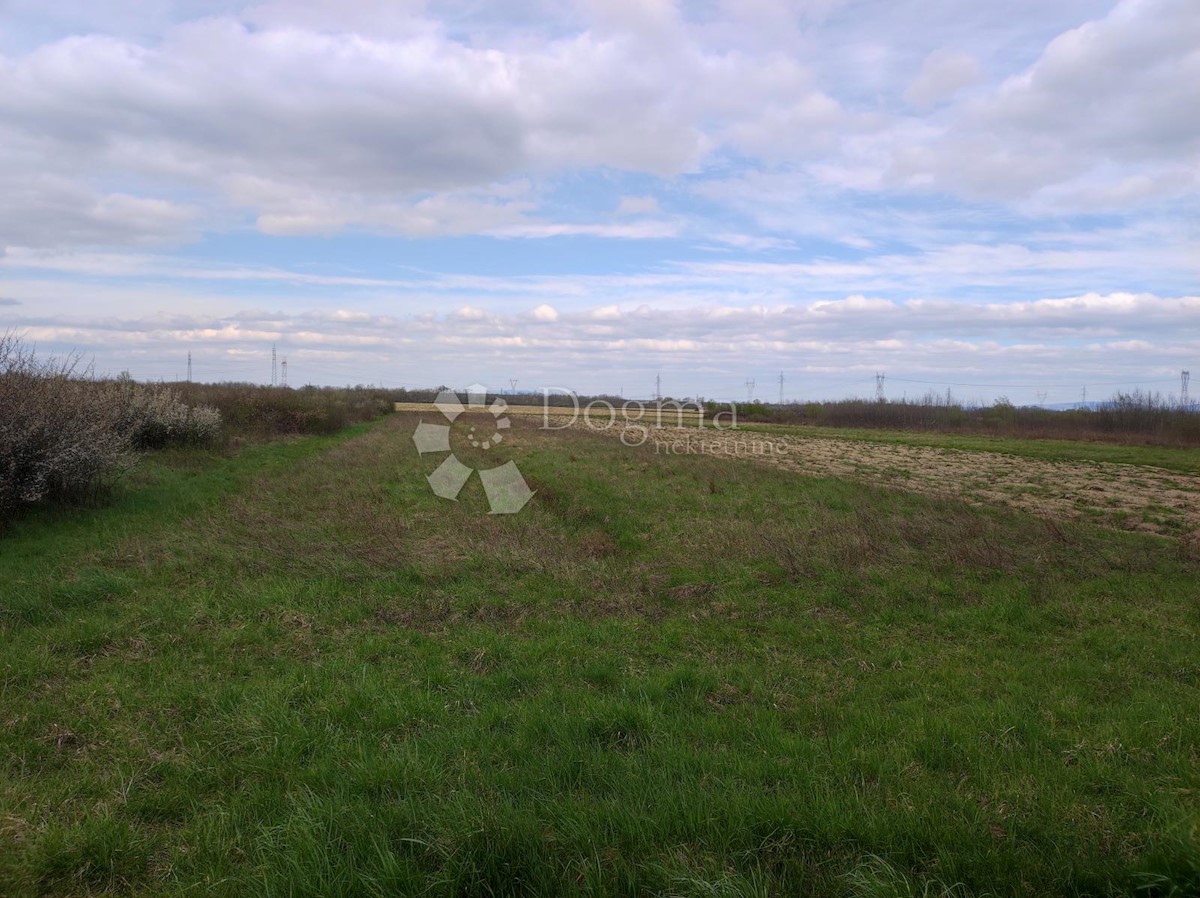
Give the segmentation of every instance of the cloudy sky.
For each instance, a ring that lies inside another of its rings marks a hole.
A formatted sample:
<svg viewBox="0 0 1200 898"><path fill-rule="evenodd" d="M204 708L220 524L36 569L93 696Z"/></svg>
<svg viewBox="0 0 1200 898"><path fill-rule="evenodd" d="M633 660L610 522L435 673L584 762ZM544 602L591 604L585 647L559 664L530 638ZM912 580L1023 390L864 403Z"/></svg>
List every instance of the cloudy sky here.
<svg viewBox="0 0 1200 898"><path fill-rule="evenodd" d="M874 394L876 371L886 372L889 397L952 387L962 398L1067 401L1137 386L1177 393L1180 368L1200 372L1200 9L1196 0L713 0L681 5L659 0L515 0L501 4L375 0L244 3L0 0L0 330L17 329L46 353L78 349L102 369L148 378L182 377L191 351L196 379L269 380L272 343L289 361L291 382L551 386L649 396L660 372L665 394L735 397L777 398L781 371L787 398Z"/></svg>

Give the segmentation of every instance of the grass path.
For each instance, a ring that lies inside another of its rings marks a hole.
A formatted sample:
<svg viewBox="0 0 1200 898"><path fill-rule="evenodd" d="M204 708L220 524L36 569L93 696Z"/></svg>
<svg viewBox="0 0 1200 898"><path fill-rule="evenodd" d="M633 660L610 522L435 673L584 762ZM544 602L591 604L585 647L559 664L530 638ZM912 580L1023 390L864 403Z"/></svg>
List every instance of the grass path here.
<svg viewBox="0 0 1200 898"><path fill-rule="evenodd" d="M1187 893L1200 889L1200 745L1197 565L1165 541L1081 525L1054 527L1022 514L707 458L663 458L580 432L546 434L518 421L504 447L539 494L519 516L490 516L476 482L454 504L433 497L423 479L437 461L417 457L409 439L416 416L400 415L334 439L256 448L238 459L163 458L110 509L30 521L0 544L0 894L435 895L597 894L760 895L1042 894Z"/></svg>

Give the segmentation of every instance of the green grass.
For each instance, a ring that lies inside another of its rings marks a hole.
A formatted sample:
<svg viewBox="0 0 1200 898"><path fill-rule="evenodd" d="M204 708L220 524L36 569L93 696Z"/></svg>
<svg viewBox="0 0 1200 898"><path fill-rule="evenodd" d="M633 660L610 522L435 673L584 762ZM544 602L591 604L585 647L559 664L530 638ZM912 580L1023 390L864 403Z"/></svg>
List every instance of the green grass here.
<svg viewBox="0 0 1200 898"><path fill-rule="evenodd" d="M739 423L740 430L788 434L804 438L837 439L999 453L1051 461L1090 461L1155 467L1186 473L1200 473L1200 449L1177 448L1149 445L1130 445L1099 440L1077 441L1042 439L1018 439L1005 437L816 426Z"/></svg>
<svg viewBox="0 0 1200 898"><path fill-rule="evenodd" d="M162 456L107 509L29 519L0 543L0 895L90 894L322 895L1016 895L1195 894L1200 888L1199 563L1180 544L702 457L664 458L581 432L540 433L517 421L506 447L539 494L519 516L489 516L477 482L455 504L434 498L422 478L437 462L417 456L408 437L415 419L399 415L336 437L252 448L239 457Z"/></svg>

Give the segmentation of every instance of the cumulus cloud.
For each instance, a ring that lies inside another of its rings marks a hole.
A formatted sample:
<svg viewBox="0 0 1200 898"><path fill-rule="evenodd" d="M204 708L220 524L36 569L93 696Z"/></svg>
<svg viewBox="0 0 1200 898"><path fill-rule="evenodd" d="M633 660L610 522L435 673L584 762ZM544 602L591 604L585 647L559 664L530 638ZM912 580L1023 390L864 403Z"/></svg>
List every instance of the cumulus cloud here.
<svg viewBox="0 0 1200 898"><path fill-rule="evenodd" d="M1200 7L1189 0L1124 0L1105 18L1089 21L1054 38L1030 67L1009 77L988 94L958 107L942 130L919 143L897 141L891 176L911 186L940 188L979 198L1009 200L1033 196L1043 189L1059 189L1060 199L1068 198L1073 181L1090 179L1089 189L1079 191L1085 207L1123 208L1153 196L1194 192L1197 183L1184 169L1193 170L1200 147L1200 117L1180 113L1200 106Z"/></svg>
<svg viewBox="0 0 1200 898"><path fill-rule="evenodd" d="M307 232L361 225L418 234L462 232L463 200L430 195L446 191L478 191L522 173L595 165L672 176L696 165L707 145L689 102L682 102L665 66L646 63L635 40L584 33L517 50L478 47L448 38L431 26L391 29L391 35L305 30L302 24L322 15L301 12L297 23L271 28L280 17L261 7L250 17L268 26L262 31L230 17L199 20L170 29L160 45L144 45L104 35L85 35L58 40L17 58L0 60L0 125L39 151L26 165L42 166L46 150L63 160L63 171L105 166L218 191L222 199L257 212L264 230L277 233ZM477 230L486 231L528 208L476 201L469 210ZM704 59L685 53L683 77L704 77ZM140 219L146 210L119 210Z"/></svg>
<svg viewBox="0 0 1200 898"><path fill-rule="evenodd" d="M1189 351L1198 256L1191 210L1200 187L1200 54L1200 7L1189 0L949 5L931 29L917 0L882 1L849 16L843 0L753 0L741 3L608 2L427 5L419 0L223 0L197 13L194 5L18 1L0 35L0 253L7 316L62 339L154 356L176 339L212 342L232 371L271 338L292 340L312 363L382 365L396 354L436 366L472 350L519 354L528 371L579 373L660 356L701 378L754 360L821 359L830 370L865 365L1093 365L1083 339L1147 370L1162 364L1143 343ZM254 266L225 250L229 235L255 228L273 263ZM185 257L164 246L210 236ZM279 313L244 311L267 297ZM363 240L364 231L405 240Z"/></svg>
<svg viewBox="0 0 1200 898"><path fill-rule="evenodd" d="M1190 0L1125 0L1106 17L1076 25L1050 41L1036 62L971 100L955 101L958 91L983 77L974 51L938 48L927 54L903 95L919 112L950 103L945 115L924 123L857 93L894 74L895 54L868 28L830 32L853 69L834 67L819 35L836 3L760 3L689 10L670 3L589 3L561 10L541 32L526 27L515 7L510 22L478 12L463 36L421 3L322 2L302 4L228 2L208 17L171 22L162 10L138 24L114 4L99 4L106 14L77 7L58 18L85 26L0 57L0 185L19 211L0 232L0 245L63 245L186 239L203 207L209 221L224 207L247 211L270 234L317 234L359 228L422 236L521 231L549 236L566 223L540 217L538 198L496 195L498 186L585 169L613 169L665 179L699 173L729 151L765 165L802 164L819 181L846 189L879 189L891 184L1016 200L1054 189L1056 206L1120 207L1195 190L1194 161L1200 139L1196 118L1179 112L1200 105L1199 12ZM618 215L657 215L657 197L643 193L618 199ZM601 227L594 236L642 236ZM1119 168L1096 184L1104 161ZM23 14L34 22L48 15L30 6Z"/></svg>
<svg viewBox="0 0 1200 898"><path fill-rule="evenodd" d="M905 92L905 101L919 108L926 109L951 98L960 90L977 82L981 76L978 62L970 55L961 51L939 50L927 56L919 72Z"/></svg>
<svg viewBox="0 0 1200 898"><path fill-rule="evenodd" d="M11 161L11 148L0 143L0 192L4 197L4 207L0 215L0 246L49 247L85 244L128 245L147 245L177 242L195 233L200 211L189 204L165 199L97 190L75 178L48 171L31 171L17 164L4 164ZM0 142L5 130L0 126Z"/></svg>
<svg viewBox="0 0 1200 898"><path fill-rule="evenodd" d="M1088 22L1055 38L1030 69L1008 79L979 111L983 119L1018 132L1050 134L1066 143L1116 158L1160 160L1190 158L1200 146L1200 125L1195 116L1179 115L1180 111L1200 107L1200 7L1189 0L1125 0L1103 19Z"/></svg>

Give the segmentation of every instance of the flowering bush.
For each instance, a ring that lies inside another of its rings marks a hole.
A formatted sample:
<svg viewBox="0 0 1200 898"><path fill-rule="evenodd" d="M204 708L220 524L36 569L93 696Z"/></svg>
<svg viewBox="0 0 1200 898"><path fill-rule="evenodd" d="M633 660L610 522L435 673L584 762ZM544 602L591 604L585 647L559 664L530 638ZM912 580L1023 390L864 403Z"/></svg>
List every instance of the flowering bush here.
<svg viewBox="0 0 1200 898"><path fill-rule="evenodd" d="M175 445L210 445L220 437L221 417L217 410L208 406L191 407L182 402L177 392L167 386L141 385L125 377L115 383L115 401L120 413L119 429L128 435L133 447L139 449L160 449Z"/></svg>
<svg viewBox="0 0 1200 898"><path fill-rule="evenodd" d="M222 432L219 412L207 406L190 408L169 388L136 384L130 380L100 381L77 369L77 358L41 360L11 335L0 335L0 524L11 518L21 506L46 500L77 500L86 498L135 464L137 450L183 444L202 445L214 443Z"/></svg>

